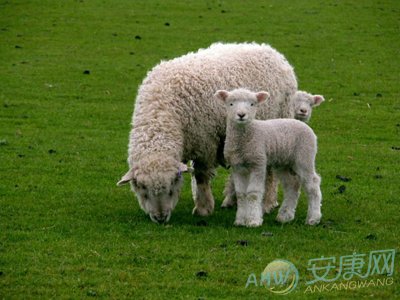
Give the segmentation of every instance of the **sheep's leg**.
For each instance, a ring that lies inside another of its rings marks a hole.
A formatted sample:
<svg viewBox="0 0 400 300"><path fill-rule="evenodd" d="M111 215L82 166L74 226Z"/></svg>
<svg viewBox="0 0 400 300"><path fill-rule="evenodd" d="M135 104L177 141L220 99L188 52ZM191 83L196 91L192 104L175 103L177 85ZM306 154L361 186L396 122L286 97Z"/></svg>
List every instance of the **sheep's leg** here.
<svg viewBox="0 0 400 300"><path fill-rule="evenodd" d="M192 173L190 174L191 178L191 184L192 198L194 202L196 202L197 194L197 184L195 176Z"/></svg>
<svg viewBox="0 0 400 300"><path fill-rule="evenodd" d="M272 212L274 208L278 207L279 205L277 201L277 190L279 181L277 179L276 174L269 168L267 169L267 174L265 184L265 193L264 197L263 208L264 212L268 214Z"/></svg>
<svg viewBox="0 0 400 300"><path fill-rule="evenodd" d="M320 184L321 180L319 175L314 172L310 175L304 178L302 183L308 197L308 211L307 215L306 224L312 225L316 225L319 223L322 216L321 211L322 194L320 188Z"/></svg>
<svg viewBox="0 0 400 300"><path fill-rule="evenodd" d="M234 176L230 175L225 185L224 193L225 197L223 202L221 205L222 208L229 208L235 206L237 201L236 196L235 187L233 177Z"/></svg>
<svg viewBox="0 0 400 300"><path fill-rule="evenodd" d="M195 202L195 206L192 213L202 216L208 216L213 212L214 208L214 199L212 193L210 184L211 176L211 172L195 170L195 175L196 185L192 180L192 188L197 188L196 192L191 191L194 197L195 197L194 202Z"/></svg>
<svg viewBox="0 0 400 300"><path fill-rule="evenodd" d="M300 180L297 175L293 175L287 170L281 170L277 172L277 173L282 183L284 194L284 199L282 204L280 208L276 219L278 222L285 223L292 221L294 218L300 192Z"/></svg>
<svg viewBox="0 0 400 300"><path fill-rule="evenodd" d="M265 188L265 183L266 171L264 166L262 166L252 170L249 177L249 183L247 187L246 194L246 204L247 208L246 217L246 226L251 227L257 227L262 225L263 221L263 208L262 204Z"/></svg>
<svg viewBox="0 0 400 300"><path fill-rule="evenodd" d="M237 172L233 171L231 180L232 179L234 183L234 187L236 191L237 205L236 219L235 220L234 225L239 226L246 226L247 210L246 192L249 180L247 172Z"/></svg>

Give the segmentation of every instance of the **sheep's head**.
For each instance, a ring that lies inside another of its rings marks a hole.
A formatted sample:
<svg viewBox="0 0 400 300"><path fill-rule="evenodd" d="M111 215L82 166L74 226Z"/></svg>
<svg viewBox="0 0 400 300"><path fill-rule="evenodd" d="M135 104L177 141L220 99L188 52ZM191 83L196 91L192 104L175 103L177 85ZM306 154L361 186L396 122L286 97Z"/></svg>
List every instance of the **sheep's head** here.
<svg viewBox="0 0 400 300"><path fill-rule="evenodd" d="M269 97L269 93L265 92L259 92L255 93L244 89L236 89L229 92L224 90L220 90L216 92L215 97L224 102L226 106L227 110L227 116L228 120L236 123L242 125L247 123L255 119L256 114L258 105L263 102Z"/></svg>
<svg viewBox="0 0 400 300"><path fill-rule="evenodd" d="M172 212L178 201L181 188L183 181L183 173L193 171L187 165L179 162L171 158L163 158L160 154L157 158L151 159L145 159L138 162L125 174L117 184L119 186L130 182L132 189L136 195L140 206L150 217L153 222L160 223L165 223L169 221Z"/></svg>
<svg viewBox="0 0 400 300"><path fill-rule="evenodd" d="M295 117L297 119L304 122L308 122L311 117L313 107L318 106L324 101L324 97L320 95L313 95L306 92L301 91L297 91L292 97L293 105L294 105Z"/></svg>

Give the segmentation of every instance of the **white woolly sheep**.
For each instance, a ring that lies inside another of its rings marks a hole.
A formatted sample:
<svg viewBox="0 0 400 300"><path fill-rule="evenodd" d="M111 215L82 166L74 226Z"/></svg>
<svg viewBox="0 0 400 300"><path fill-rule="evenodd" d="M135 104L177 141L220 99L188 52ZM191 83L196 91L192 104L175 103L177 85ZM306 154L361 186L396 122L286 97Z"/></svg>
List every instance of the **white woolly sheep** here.
<svg viewBox="0 0 400 300"><path fill-rule="evenodd" d="M296 91L291 97L291 108L293 111L295 119L305 122L309 121L311 117L313 107L318 106L325 100L323 96L319 95L313 95L307 92L303 91ZM266 191L267 195L265 196L264 203L264 212L269 213L275 208L279 205L277 201L277 192L278 180L273 180L275 181L270 180L270 184L268 184L269 189ZM225 195L227 195L222 204L221 207L228 208L236 205L236 198L233 181L229 180L227 183L225 190Z"/></svg>
<svg viewBox="0 0 400 300"><path fill-rule="evenodd" d="M182 181L182 172L187 171L186 162L193 159L195 168L194 173L196 184L194 213L205 216L211 214L214 208L214 201L210 186L210 180L218 164L224 165L223 152L226 124L226 112L222 103L215 101L213 96L216 90L244 87L254 90L268 90L272 96L258 108L257 119L283 118L293 118L294 114L290 108L290 96L297 91L297 82L293 69L284 56L268 45L251 43L233 44L216 43L209 47L160 64L148 73L139 89L136 100L129 142L128 157L129 170L117 184L121 185L129 182L138 199L140 206L154 222L162 223L168 221L177 202Z"/></svg>
<svg viewBox="0 0 400 300"><path fill-rule="evenodd" d="M254 93L244 89L236 89L230 92L223 90L219 91L214 95L225 103L227 111L227 128L224 155L227 161L232 167L233 171L232 175L234 182L237 198L237 211L235 225L241 225L251 227L261 226L263 221L263 210L262 203L267 166L271 166L277 173L283 185L284 193L284 200L277 216L277 221L284 223L294 219L301 183L308 196L308 213L306 223L312 225L318 224L321 217L321 203L320 178L315 169L315 158L317 151L317 143L315 134L309 126L300 121L292 119L278 119L262 121L255 119L257 107L267 99L269 94L265 92Z"/></svg>

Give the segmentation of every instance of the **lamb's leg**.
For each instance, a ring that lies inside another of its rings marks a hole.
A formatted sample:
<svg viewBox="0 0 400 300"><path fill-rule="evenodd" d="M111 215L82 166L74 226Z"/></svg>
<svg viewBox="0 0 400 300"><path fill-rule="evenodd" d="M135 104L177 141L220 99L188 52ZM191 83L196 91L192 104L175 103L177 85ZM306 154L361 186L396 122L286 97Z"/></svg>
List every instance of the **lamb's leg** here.
<svg viewBox="0 0 400 300"><path fill-rule="evenodd" d="M277 190L279 182L276 176L270 168L267 169L268 174L266 177L265 186L265 190L263 206L263 211L268 214L272 212L274 208L279 206L277 199ZM237 201L234 183L231 174L227 181L225 186L224 193L225 197L223 202L221 205L222 208L229 208L235 206Z"/></svg>
<svg viewBox="0 0 400 300"><path fill-rule="evenodd" d="M293 175L287 170L282 170L277 172L278 176L282 183L284 194L284 199L282 204L280 208L276 219L278 222L285 223L292 221L294 218L300 192L300 180L297 175Z"/></svg>
<svg viewBox="0 0 400 300"><path fill-rule="evenodd" d="M239 172L233 171L231 176L233 181L234 181L234 186L236 191L237 205L237 210L234 225L239 226L246 226L247 210L246 192L249 180L247 172Z"/></svg>
<svg viewBox="0 0 400 300"><path fill-rule="evenodd" d="M192 188L197 188L196 192L191 191L194 197L195 197L194 202L195 202L195 206L192 213L202 216L208 216L213 212L214 208L214 199L212 193L210 184L211 176L212 172L208 171L203 171L200 169L195 169L195 175L196 184L192 183Z"/></svg>
<svg viewBox="0 0 400 300"><path fill-rule="evenodd" d="M251 227L257 227L262 225L263 221L263 207L262 205L265 188L265 181L266 173L265 166L261 166L261 167L253 169L250 173L249 182L246 193L246 201L247 209L246 222L246 226Z"/></svg>
<svg viewBox="0 0 400 300"><path fill-rule="evenodd" d="M228 179L225 185L224 193L225 197L223 202L221 205L222 208L229 208L235 206L237 201L236 196L235 187L233 177L232 175L229 175Z"/></svg>
<svg viewBox="0 0 400 300"><path fill-rule="evenodd" d="M265 185L265 191L263 207L264 212L268 214L272 212L274 208L278 207L279 205L277 201L277 190L279 181L278 180L276 174L270 169L272 168L268 168L267 173Z"/></svg>
<svg viewBox="0 0 400 300"><path fill-rule="evenodd" d="M302 183L308 197L308 211L307 215L306 224L312 225L316 225L319 223L322 216L321 211L322 194L320 188L320 184L321 180L319 175L314 172L308 176L304 178Z"/></svg>

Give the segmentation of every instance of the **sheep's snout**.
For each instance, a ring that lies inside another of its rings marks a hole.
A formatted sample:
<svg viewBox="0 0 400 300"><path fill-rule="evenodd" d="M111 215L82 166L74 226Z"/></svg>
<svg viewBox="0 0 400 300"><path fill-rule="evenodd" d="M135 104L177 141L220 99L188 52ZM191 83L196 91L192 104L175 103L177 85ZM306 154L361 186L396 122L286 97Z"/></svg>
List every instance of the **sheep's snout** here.
<svg viewBox="0 0 400 300"><path fill-rule="evenodd" d="M164 224L168 222L171 216L171 211L168 212L159 214L151 214L150 212L150 217L153 222L160 224Z"/></svg>

